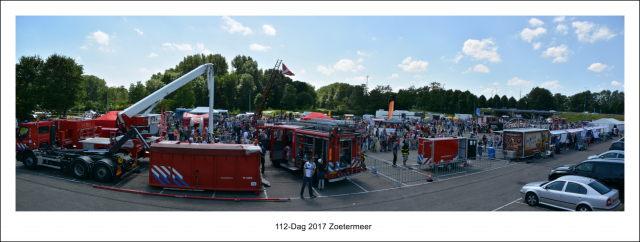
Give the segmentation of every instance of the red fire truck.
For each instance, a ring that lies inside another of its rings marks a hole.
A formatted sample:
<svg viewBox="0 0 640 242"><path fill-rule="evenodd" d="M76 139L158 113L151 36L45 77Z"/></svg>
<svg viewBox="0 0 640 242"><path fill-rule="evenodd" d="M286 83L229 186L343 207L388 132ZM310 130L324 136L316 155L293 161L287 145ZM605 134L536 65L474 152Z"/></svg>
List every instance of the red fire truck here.
<svg viewBox="0 0 640 242"><path fill-rule="evenodd" d="M495 122L498 121L498 117L492 116L476 116L476 122L479 124L486 124L491 122Z"/></svg>
<svg viewBox="0 0 640 242"><path fill-rule="evenodd" d="M294 124L286 125L276 125L272 130L270 150L270 158L274 166L279 167L284 167L294 171L300 171L305 162L310 160L314 154L327 162L328 167L327 180L333 182L349 178L360 176L362 173L361 148L360 133L353 132L355 125L352 121L323 120L313 119L314 120L301 121ZM284 148L290 148L289 152ZM291 156L286 155L290 152Z"/></svg>
<svg viewBox="0 0 640 242"><path fill-rule="evenodd" d="M417 162L419 166L431 169L437 166L444 166L447 170L451 170L456 163L459 163L476 157L477 139L473 138L459 137L444 137L442 138L419 138L418 149L418 160Z"/></svg>

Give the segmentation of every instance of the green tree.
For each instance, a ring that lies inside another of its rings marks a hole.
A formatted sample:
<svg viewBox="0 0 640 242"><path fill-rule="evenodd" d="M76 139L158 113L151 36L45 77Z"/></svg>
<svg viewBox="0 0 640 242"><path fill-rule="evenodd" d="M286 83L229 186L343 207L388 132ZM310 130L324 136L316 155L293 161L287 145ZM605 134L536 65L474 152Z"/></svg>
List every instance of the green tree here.
<svg viewBox="0 0 640 242"><path fill-rule="evenodd" d="M16 116L20 121L25 120L32 120L34 116L31 116L32 111L36 111L36 106L42 104L41 72L45 62L37 55L35 56L22 56L16 66Z"/></svg>
<svg viewBox="0 0 640 242"><path fill-rule="evenodd" d="M159 79L151 79L146 81L146 86L145 84L148 93L151 94L165 86L165 84Z"/></svg>
<svg viewBox="0 0 640 242"><path fill-rule="evenodd" d="M94 102L90 100L87 100L85 103L85 109L88 110L92 110L94 107Z"/></svg>
<svg viewBox="0 0 640 242"><path fill-rule="evenodd" d="M133 104L136 103L146 97L150 93L148 93L146 88L143 83L139 80L135 86L133 83L131 83L128 91L129 91L130 102Z"/></svg>
<svg viewBox="0 0 640 242"><path fill-rule="evenodd" d="M503 95L500 99L498 108L502 108L505 107L505 109L508 105L508 99L506 95Z"/></svg>
<svg viewBox="0 0 640 242"><path fill-rule="evenodd" d="M256 107L256 111L262 99L263 95L260 93L258 93L255 97L254 102L254 106ZM266 105L266 101L264 105L265 107ZM263 109L264 111L264 106Z"/></svg>
<svg viewBox="0 0 640 242"><path fill-rule="evenodd" d="M291 85L287 85L284 91L284 94L281 100L281 104L282 108L287 110L291 110L295 107L297 98L296 96L296 92L297 92L296 88Z"/></svg>
<svg viewBox="0 0 640 242"><path fill-rule="evenodd" d="M57 113L66 116L67 110L78 105L86 93L85 84L83 77L83 66L76 63L74 59L72 58L56 54L49 56L44 64L42 72L42 89L43 103L42 107L48 110L52 110Z"/></svg>
<svg viewBox="0 0 640 242"><path fill-rule="evenodd" d="M253 77L250 75L245 73L240 76L240 80L236 87L236 94L237 106L242 110L249 110L249 106L251 99L250 94L256 94L256 88L253 81Z"/></svg>
<svg viewBox="0 0 640 242"><path fill-rule="evenodd" d="M485 96L483 95L481 95L478 99L478 103L477 107L480 108L485 108L489 107L487 105L487 100Z"/></svg>
<svg viewBox="0 0 640 242"><path fill-rule="evenodd" d="M517 108L517 102L513 96L511 97L510 97L508 101L508 105L507 106L512 109Z"/></svg>
<svg viewBox="0 0 640 242"><path fill-rule="evenodd" d="M180 107L181 106L186 108L190 108L194 107L195 101L195 95L193 89L193 83L189 82L177 90L175 95L173 99L173 101L176 107Z"/></svg>
<svg viewBox="0 0 640 242"><path fill-rule="evenodd" d="M93 101L94 103L98 101L100 98L100 94L104 92L105 92L106 88L107 88L106 83L106 81L97 77L93 75L83 75L83 78L85 82L86 86L86 96L81 101L85 102L89 100Z"/></svg>
<svg viewBox="0 0 640 242"><path fill-rule="evenodd" d="M547 89L538 87L534 87L526 96L528 101L528 108L538 110L555 110L556 105L554 99L553 94Z"/></svg>

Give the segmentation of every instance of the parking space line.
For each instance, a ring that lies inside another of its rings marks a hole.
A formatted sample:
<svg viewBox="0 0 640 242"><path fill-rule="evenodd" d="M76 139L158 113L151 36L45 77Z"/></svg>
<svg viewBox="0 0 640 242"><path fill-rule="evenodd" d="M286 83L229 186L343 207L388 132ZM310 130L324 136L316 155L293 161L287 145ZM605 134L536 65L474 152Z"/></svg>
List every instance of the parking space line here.
<svg viewBox="0 0 640 242"><path fill-rule="evenodd" d="M214 198L216 193L216 192L215 190L212 196L212 198Z"/></svg>
<svg viewBox="0 0 640 242"><path fill-rule="evenodd" d="M159 192L159 194L162 194L165 190L165 188L163 188L162 191Z"/></svg>
<svg viewBox="0 0 640 242"><path fill-rule="evenodd" d="M505 207L514 203L519 202L517 201L523 198L519 198L515 200L494 210L492 210L492 212L495 211L497 211Z"/></svg>
<svg viewBox="0 0 640 242"><path fill-rule="evenodd" d="M268 198L267 192L265 187L263 185L263 189L265 197L266 198ZM214 194L215 196L215 191Z"/></svg>
<svg viewBox="0 0 640 242"><path fill-rule="evenodd" d="M355 182L349 178L346 179L348 180L360 188L366 192L368 192L368 191L359 185Z"/></svg>

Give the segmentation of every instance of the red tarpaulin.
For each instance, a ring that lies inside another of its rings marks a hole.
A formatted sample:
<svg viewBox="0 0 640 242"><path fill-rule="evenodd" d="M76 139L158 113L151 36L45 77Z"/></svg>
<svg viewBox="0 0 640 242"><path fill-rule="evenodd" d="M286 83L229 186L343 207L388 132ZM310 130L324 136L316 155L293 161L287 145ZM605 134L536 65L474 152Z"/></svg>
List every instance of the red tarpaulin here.
<svg viewBox="0 0 640 242"><path fill-rule="evenodd" d="M208 113L198 114L189 113L185 112L183 115L182 124L185 125L190 125L190 118L193 118L193 124L199 124L200 122L200 118L203 118L205 122L204 126L205 125L208 125L209 114Z"/></svg>
<svg viewBox="0 0 640 242"><path fill-rule="evenodd" d="M301 120L308 120L313 118L328 119L332 120L334 119L322 113L316 112L312 112L312 113L306 116L301 118Z"/></svg>
<svg viewBox="0 0 640 242"><path fill-rule="evenodd" d="M116 128L115 120L117 119L117 114L121 112L122 111L109 111L109 112L102 116L98 118L94 119L95 125L97 126L101 126L104 128Z"/></svg>

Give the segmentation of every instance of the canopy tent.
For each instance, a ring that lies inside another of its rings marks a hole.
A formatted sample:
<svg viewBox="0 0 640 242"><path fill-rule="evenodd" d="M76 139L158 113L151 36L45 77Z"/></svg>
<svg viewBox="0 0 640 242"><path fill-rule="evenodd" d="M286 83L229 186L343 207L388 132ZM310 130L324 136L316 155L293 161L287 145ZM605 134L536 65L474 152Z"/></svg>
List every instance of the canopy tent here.
<svg viewBox="0 0 640 242"><path fill-rule="evenodd" d="M401 121L396 118L393 118L386 120L382 123L387 124L402 124L402 121Z"/></svg>
<svg viewBox="0 0 640 242"><path fill-rule="evenodd" d="M104 115L98 118L94 119L94 122L96 126L101 126L104 128L116 128L115 120L117 119L117 114L121 112L122 111L109 111Z"/></svg>
<svg viewBox="0 0 640 242"><path fill-rule="evenodd" d="M453 117L454 120L460 119L457 117Z"/></svg>
<svg viewBox="0 0 640 242"><path fill-rule="evenodd" d="M590 123L601 126L605 127L605 132L612 132L612 131L615 125L620 131L624 131L624 121L620 121L615 119L609 118L604 118L596 120Z"/></svg>
<svg viewBox="0 0 640 242"><path fill-rule="evenodd" d="M384 120L385 119L375 118L370 119L375 122L383 122Z"/></svg>
<svg viewBox="0 0 640 242"><path fill-rule="evenodd" d="M568 133L566 131L562 130L554 130L549 132L553 135L559 136L560 138L560 143L565 143ZM556 141L552 140L550 141L554 142Z"/></svg>
<svg viewBox="0 0 640 242"><path fill-rule="evenodd" d="M197 107L197 108L190 111L189 112L189 113L196 114L204 114L204 113L208 114L209 112L209 107ZM219 113L215 110L213 110L213 113Z"/></svg>
<svg viewBox="0 0 640 242"><path fill-rule="evenodd" d="M301 120L307 120L315 118L324 119L328 119L332 120L334 119L322 113L317 112L313 112L308 115L304 117L301 118Z"/></svg>
<svg viewBox="0 0 640 242"><path fill-rule="evenodd" d="M429 119L431 117L426 117L423 119Z"/></svg>

